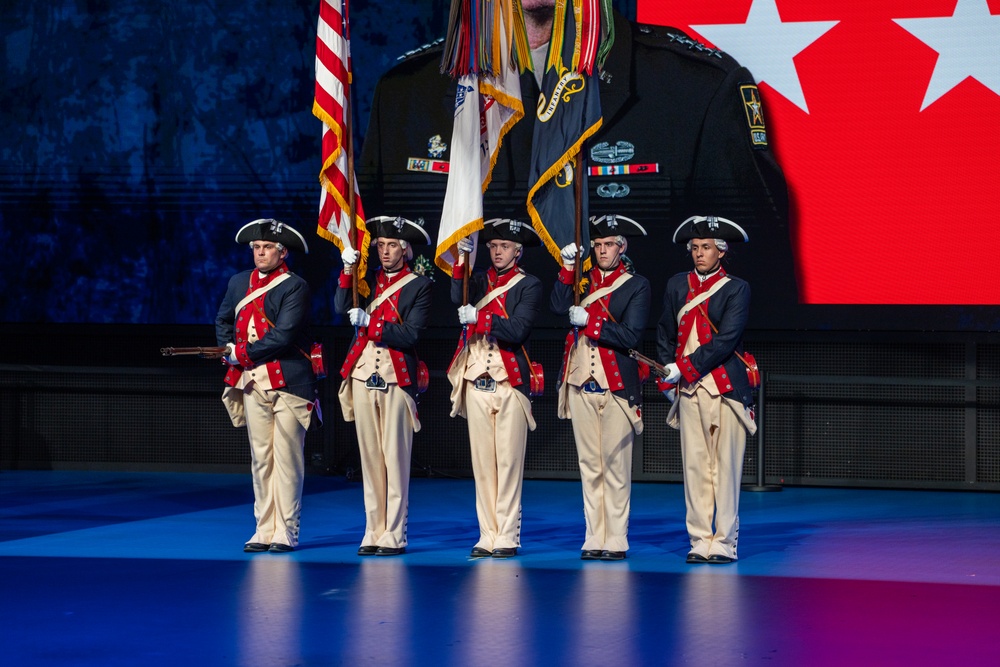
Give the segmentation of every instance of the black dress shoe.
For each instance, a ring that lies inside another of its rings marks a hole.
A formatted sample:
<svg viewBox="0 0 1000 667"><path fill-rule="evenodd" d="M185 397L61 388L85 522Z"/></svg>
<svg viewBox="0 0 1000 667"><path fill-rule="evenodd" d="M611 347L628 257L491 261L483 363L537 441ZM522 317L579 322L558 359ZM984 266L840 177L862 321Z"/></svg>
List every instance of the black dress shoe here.
<svg viewBox="0 0 1000 667"><path fill-rule="evenodd" d="M376 551L375 550L375 555L380 556L391 556L400 555L405 553L405 547L378 547Z"/></svg>
<svg viewBox="0 0 1000 667"><path fill-rule="evenodd" d="M697 564L708 563L709 559L701 555L694 552L692 552L687 555L686 562L689 564Z"/></svg>
<svg viewBox="0 0 1000 667"><path fill-rule="evenodd" d="M492 558L508 558L513 557L517 555L517 548L497 548L492 551Z"/></svg>
<svg viewBox="0 0 1000 667"><path fill-rule="evenodd" d="M359 556L364 556L375 555L378 550L378 547L374 545L360 546L356 554Z"/></svg>
<svg viewBox="0 0 1000 667"><path fill-rule="evenodd" d="M581 560L598 560L601 558L602 552L601 550L582 550L581 555Z"/></svg>
<svg viewBox="0 0 1000 667"><path fill-rule="evenodd" d="M626 552L622 551L613 551L605 550L601 552L600 557L601 560L611 561L615 561L624 560L626 557Z"/></svg>
<svg viewBox="0 0 1000 667"><path fill-rule="evenodd" d="M720 554L714 554L709 556L707 562L711 564L727 564L733 562L732 558L728 556Z"/></svg>
<svg viewBox="0 0 1000 667"><path fill-rule="evenodd" d="M479 547L474 547L471 552L470 556L473 558L478 558L491 557L493 553L489 550Z"/></svg>
<svg viewBox="0 0 1000 667"><path fill-rule="evenodd" d="M280 543L272 543L269 547L268 551L272 553L285 553L293 551L295 549L292 546Z"/></svg>
<svg viewBox="0 0 1000 667"><path fill-rule="evenodd" d="M247 553L256 553L265 552L269 550L269 545L263 543L249 542L244 545L243 551Z"/></svg>

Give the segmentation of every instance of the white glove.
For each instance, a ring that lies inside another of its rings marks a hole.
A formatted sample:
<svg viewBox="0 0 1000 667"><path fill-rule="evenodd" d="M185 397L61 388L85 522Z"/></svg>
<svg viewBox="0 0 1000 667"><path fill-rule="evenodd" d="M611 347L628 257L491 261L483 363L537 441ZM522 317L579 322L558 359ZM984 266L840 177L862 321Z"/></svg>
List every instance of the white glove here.
<svg viewBox="0 0 1000 667"><path fill-rule="evenodd" d="M666 371L668 372L668 376L664 380L669 383L676 384L681 378L681 374L679 369L676 363L670 363L665 366Z"/></svg>
<svg viewBox="0 0 1000 667"><path fill-rule="evenodd" d="M467 255L472 253L474 249L474 245L470 237L464 237L458 241L456 245L459 252Z"/></svg>
<svg viewBox="0 0 1000 667"><path fill-rule="evenodd" d="M579 254L578 246L573 243L567 245L560 250L563 265L568 268L575 265L576 259Z"/></svg>
<svg viewBox="0 0 1000 667"><path fill-rule="evenodd" d="M231 342L227 343L224 354L224 358L226 362L232 365L239 365L239 361L235 356L235 344Z"/></svg>
<svg viewBox="0 0 1000 667"><path fill-rule="evenodd" d="M351 324L357 327L367 327L370 321L370 316L363 308L353 308L348 311Z"/></svg>
<svg viewBox="0 0 1000 667"><path fill-rule="evenodd" d="M341 252L341 257L345 270L350 270L357 261L360 255L358 251L348 246Z"/></svg>
<svg viewBox="0 0 1000 667"><path fill-rule="evenodd" d="M661 392L671 405L675 401L677 396L677 392L676 388L672 388Z"/></svg>
<svg viewBox="0 0 1000 667"><path fill-rule="evenodd" d="M460 323L464 325L477 323L478 319L478 313L476 308L471 305L463 305L458 308L458 315Z"/></svg>
<svg viewBox="0 0 1000 667"><path fill-rule="evenodd" d="M571 306L569 309L569 319L571 324L576 327L585 327L589 319L589 314L585 308L578 306Z"/></svg>

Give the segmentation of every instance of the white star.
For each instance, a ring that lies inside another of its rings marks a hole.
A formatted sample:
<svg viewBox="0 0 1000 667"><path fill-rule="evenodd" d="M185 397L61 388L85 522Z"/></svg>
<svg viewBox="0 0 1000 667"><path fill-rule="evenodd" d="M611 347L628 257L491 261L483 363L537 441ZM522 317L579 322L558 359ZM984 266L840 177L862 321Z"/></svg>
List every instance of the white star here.
<svg viewBox="0 0 1000 667"><path fill-rule="evenodd" d="M758 82L765 81L774 89L807 113L808 109L793 58L833 27L839 21L782 22L774 0L754 0L745 23L741 24L715 24L691 26L718 47L730 54L742 65L748 68Z"/></svg>
<svg viewBox="0 0 1000 667"><path fill-rule="evenodd" d="M959 0L952 17L894 19L895 22L939 54L921 107L921 111L952 89L968 77L974 78L995 93L1000 96L1000 15L991 15L987 0Z"/></svg>

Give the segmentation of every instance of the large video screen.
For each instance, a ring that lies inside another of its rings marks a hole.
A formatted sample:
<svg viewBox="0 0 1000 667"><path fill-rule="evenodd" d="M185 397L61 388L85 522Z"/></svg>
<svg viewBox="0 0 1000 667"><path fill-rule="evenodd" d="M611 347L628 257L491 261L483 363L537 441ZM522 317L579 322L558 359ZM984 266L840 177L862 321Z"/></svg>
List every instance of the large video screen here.
<svg viewBox="0 0 1000 667"><path fill-rule="evenodd" d="M915 0L880 2L849 0L834 3L797 0L638 0L638 21L680 28L708 46L719 48L750 69L759 85L767 125L790 188L793 203L792 236L799 272L800 301L809 305L840 305L841 309L805 308L806 319L822 324L839 310L850 320L859 312L850 305L957 306L958 310L861 309L890 328L897 313L910 325L934 328L944 319L995 328L1000 282L992 277L992 257L1000 242L1000 171L1000 0Z"/></svg>
<svg viewBox="0 0 1000 667"><path fill-rule="evenodd" d="M291 265L314 287L314 324L341 324L331 305L339 260L334 245L316 235L322 124L311 114L317 13L316 0L275 3L257 0L170 4L122 0L99 10L86 3L41 3L18 0L0 5L0 36L5 46L4 81L0 93L0 241L12 259L0 274L0 323L204 324L212 322L229 275L250 267L249 252L232 241L237 228L258 217L277 217L307 233L312 252ZM1000 138L1000 0L892 0L887 2L766 0L641 0L615 3L640 23L674 26L747 65L758 82L768 137L786 177L791 200L790 251L757 243L736 254L733 273L752 264L755 277L764 266L796 277L798 302L778 297L768 280L753 280L752 328L779 330L934 330L978 332L1000 330L1000 282L992 277L992 262L1000 241L1000 180L996 166ZM410 53L443 34L449 0L351 4L356 134L359 153L377 79ZM638 270L659 282L690 265L690 259L660 234L637 246ZM557 269L553 262L539 276L551 283ZM447 290L445 274L438 274L438 289Z"/></svg>

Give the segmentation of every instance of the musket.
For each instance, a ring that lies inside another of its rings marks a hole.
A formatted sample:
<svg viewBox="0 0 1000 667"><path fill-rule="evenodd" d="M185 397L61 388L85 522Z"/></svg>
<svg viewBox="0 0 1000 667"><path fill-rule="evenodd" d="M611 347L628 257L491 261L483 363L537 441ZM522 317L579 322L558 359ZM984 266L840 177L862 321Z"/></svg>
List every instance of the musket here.
<svg viewBox="0 0 1000 667"><path fill-rule="evenodd" d="M630 349L628 353L630 357L649 366L652 371L665 378L669 377L670 374L665 367L654 360L641 354L636 350Z"/></svg>
<svg viewBox="0 0 1000 667"><path fill-rule="evenodd" d="M227 347L164 347L159 349L163 356L197 356L209 359L219 359L223 357Z"/></svg>

